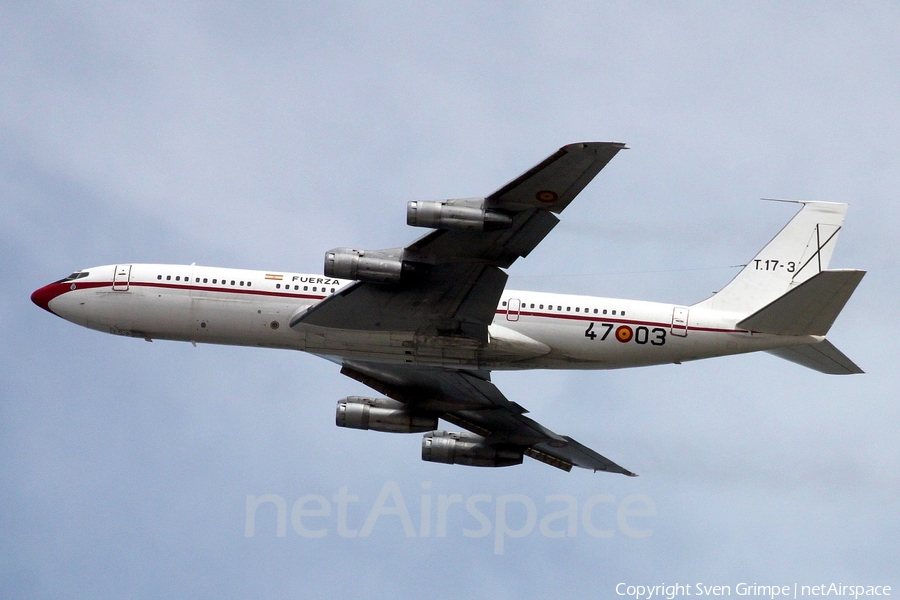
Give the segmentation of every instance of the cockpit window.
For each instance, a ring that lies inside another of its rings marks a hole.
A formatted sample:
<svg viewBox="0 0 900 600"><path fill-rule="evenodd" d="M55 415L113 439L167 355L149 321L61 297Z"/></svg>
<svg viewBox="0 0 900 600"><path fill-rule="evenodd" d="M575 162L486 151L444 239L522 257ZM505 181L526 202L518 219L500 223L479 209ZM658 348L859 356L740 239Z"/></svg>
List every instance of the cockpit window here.
<svg viewBox="0 0 900 600"><path fill-rule="evenodd" d="M86 277L90 274L86 271L76 271L67 277L59 281L58 283L62 283L67 282Z"/></svg>

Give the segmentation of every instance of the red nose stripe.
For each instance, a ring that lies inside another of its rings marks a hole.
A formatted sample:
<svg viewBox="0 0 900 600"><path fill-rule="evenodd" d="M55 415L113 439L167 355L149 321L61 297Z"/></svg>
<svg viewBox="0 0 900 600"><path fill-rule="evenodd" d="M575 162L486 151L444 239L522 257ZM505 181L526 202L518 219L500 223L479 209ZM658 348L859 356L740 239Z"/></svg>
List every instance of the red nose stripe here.
<svg viewBox="0 0 900 600"><path fill-rule="evenodd" d="M50 301L70 290L70 284L55 283L51 283L33 292L31 299L33 303L49 312L53 312L49 307Z"/></svg>

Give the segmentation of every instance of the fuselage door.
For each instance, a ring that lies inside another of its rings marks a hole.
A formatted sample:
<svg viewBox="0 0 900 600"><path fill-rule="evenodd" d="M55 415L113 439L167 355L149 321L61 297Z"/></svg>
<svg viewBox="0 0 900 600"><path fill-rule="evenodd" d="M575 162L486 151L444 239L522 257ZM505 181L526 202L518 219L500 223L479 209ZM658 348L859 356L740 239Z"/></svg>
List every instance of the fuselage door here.
<svg viewBox="0 0 900 600"><path fill-rule="evenodd" d="M112 291L127 291L129 288L131 265L118 265L115 267Z"/></svg>
<svg viewBox="0 0 900 600"><path fill-rule="evenodd" d="M519 321L521 303L519 299L511 298L508 302L507 311L506 316L508 321Z"/></svg>
<svg viewBox="0 0 900 600"><path fill-rule="evenodd" d="M676 336L687 337L689 311L688 307L674 307L671 328L671 334Z"/></svg>

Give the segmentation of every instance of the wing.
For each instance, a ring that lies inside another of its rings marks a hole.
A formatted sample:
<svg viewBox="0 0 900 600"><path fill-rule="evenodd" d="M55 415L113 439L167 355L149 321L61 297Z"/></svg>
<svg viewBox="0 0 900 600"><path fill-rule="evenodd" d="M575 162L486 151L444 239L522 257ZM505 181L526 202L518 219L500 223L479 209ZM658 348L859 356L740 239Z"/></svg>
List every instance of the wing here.
<svg viewBox="0 0 900 600"><path fill-rule="evenodd" d="M471 349L488 343L488 331L507 280L505 271L517 258L527 256L558 222L557 216L625 145L620 143L581 143L566 146L487 197L416 204L410 210L446 211L446 220L424 218L414 224L437 228L404 248L368 252L339 248L326 254L326 275L361 279L291 320L291 327L333 338L331 347L322 341L323 354L328 354L327 348L346 348L352 339L381 339L391 346L414 343L419 357L424 350L462 357ZM567 471L574 467L634 475L625 469L570 438L556 434L525 415L525 409L508 399L492 384L486 371L375 362L344 361L341 372L408 406L411 411L440 417L475 434L476 444L489 454L496 450L514 465L524 454ZM349 274L329 273L329 258L333 267L341 261Z"/></svg>
<svg viewBox="0 0 900 600"><path fill-rule="evenodd" d="M592 142L567 145L534 167L485 198L447 201L450 207L469 207L474 205L505 220L503 228L475 230L444 228L429 233L405 248L379 251L379 255L416 271L418 275L397 283L357 282L293 319L290 326L304 325L338 329L407 332L423 336L455 336L487 343L487 332L508 277L501 269L509 267L517 258L527 256L558 222L557 216L625 144Z"/></svg>
<svg viewBox="0 0 900 600"><path fill-rule="evenodd" d="M509 400L490 382L488 372L468 371L351 361L345 361L341 373L363 383L385 395L406 404L414 411L438 414L442 419L481 436L484 443L498 450L518 453L520 463L522 454L567 471L574 466L589 469L634 476L634 474L569 437L557 434L524 415L527 411L519 405Z"/></svg>

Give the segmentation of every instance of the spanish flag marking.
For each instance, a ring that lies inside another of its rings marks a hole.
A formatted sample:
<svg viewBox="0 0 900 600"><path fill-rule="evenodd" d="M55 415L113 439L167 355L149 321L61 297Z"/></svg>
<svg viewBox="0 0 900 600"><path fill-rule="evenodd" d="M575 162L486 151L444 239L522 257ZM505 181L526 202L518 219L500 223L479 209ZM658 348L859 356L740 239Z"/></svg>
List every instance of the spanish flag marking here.
<svg viewBox="0 0 900 600"><path fill-rule="evenodd" d="M546 203L550 203L555 202L558 198L558 194L551 190L543 190L536 193L536 198L540 201Z"/></svg>
<svg viewBox="0 0 900 600"><path fill-rule="evenodd" d="M266 280L276 280L278 281L283 280L283 275L270 274L266 274L265 277Z"/></svg>
<svg viewBox="0 0 900 600"><path fill-rule="evenodd" d="M629 342L633 336L633 330L629 327L624 325L617 328L615 334L617 340L623 343Z"/></svg>

